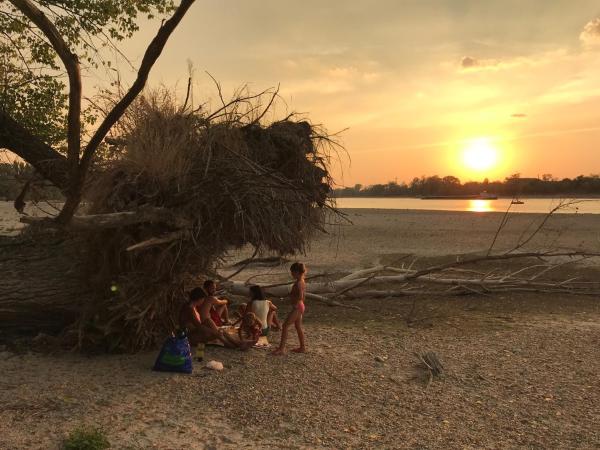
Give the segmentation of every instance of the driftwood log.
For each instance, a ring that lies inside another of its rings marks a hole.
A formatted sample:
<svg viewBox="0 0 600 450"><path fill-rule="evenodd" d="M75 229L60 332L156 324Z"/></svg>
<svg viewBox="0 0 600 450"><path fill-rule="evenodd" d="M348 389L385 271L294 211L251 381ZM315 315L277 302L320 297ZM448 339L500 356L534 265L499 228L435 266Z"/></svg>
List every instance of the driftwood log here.
<svg viewBox="0 0 600 450"><path fill-rule="evenodd" d="M35 333L39 332L50 333L57 333L77 318L82 304L93 298L93 291L81 281L86 279L86 274L82 271L83 247L80 241L49 234L44 239L34 240L26 237L16 238L0 237L0 317L1 331L5 333Z"/></svg>
<svg viewBox="0 0 600 450"><path fill-rule="evenodd" d="M112 213L78 216L74 216L66 228L73 230L89 230L94 231L104 229L114 229L144 223L150 223L161 224L178 228L188 228L192 226L191 222L180 217L168 210L163 208L149 207L144 208L140 208L134 211L125 211ZM45 217L23 216L19 219L23 223L28 224L41 225L50 228L65 228L56 222L51 218Z"/></svg>
<svg viewBox="0 0 600 450"><path fill-rule="evenodd" d="M521 252L496 254L458 258L454 262L414 270L411 264L407 267L378 266L357 271L337 279L323 282L307 282L307 298L322 302L332 306L358 307L354 304L349 305L333 299L340 298L366 298L399 297L427 292L434 293L463 294L461 293L484 294L504 292L534 292L600 296L600 280L586 282L575 277L556 280L545 279L544 276L569 264L600 257L600 253L580 251ZM477 264L510 260L532 260L536 262L521 268L512 270L504 269L500 266L486 272L477 269ZM222 284L230 292L237 295L248 295L250 282L229 280ZM291 283L274 284L265 284L261 286L272 296L281 297L288 295ZM383 285L386 289L372 289ZM471 269L462 269L468 265Z"/></svg>

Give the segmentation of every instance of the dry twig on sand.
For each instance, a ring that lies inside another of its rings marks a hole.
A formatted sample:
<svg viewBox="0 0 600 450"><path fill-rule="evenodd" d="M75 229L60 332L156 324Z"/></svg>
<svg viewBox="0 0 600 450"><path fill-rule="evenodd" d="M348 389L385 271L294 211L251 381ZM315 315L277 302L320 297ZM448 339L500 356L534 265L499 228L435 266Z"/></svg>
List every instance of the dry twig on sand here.
<svg viewBox="0 0 600 450"><path fill-rule="evenodd" d="M430 352L420 353L415 352L414 354L418 360L421 366L426 370L428 374L428 378L427 387L430 385L434 378L440 377L442 375L444 368L435 352L428 351Z"/></svg>

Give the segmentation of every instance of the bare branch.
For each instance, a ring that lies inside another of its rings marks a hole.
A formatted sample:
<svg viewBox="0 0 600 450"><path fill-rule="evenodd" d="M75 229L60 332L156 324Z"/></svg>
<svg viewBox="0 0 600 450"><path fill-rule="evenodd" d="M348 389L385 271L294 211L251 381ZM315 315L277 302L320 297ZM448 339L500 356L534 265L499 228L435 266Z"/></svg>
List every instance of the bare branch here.
<svg viewBox="0 0 600 450"><path fill-rule="evenodd" d="M128 211L112 213L92 215L74 216L69 225L72 229L88 230L92 230L112 228L118 228L134 224L147 222L150 223L162 223L177 228L185 229L191 227L191 223L180 217L174 216L171 211L160 208L142 208L135 211ZM38 224L43 223L52 226L52 221L44 217L21 217L20 222L30 224Z"/></svg>
<svg viewBox="0 0 600 450"><path fill-rule="evenodd" d="M129 90L125 95L113 108L106 117L90 140L83 153L81 164L83 172L86 171L98 146L112 127L122 115L131 103L144 87L151 69L161 53L167 41L188 10L194 2L194 0L183 0L172 16L163 24L154 38L149 45L145 53L135 81Z"/></svg>
<svg viewBox="0 0 600 450"><path fill-rule="evenodd" d="M242 266L232 274L225 278L225 280L228 280L232 278L247 268L254 260L259 251L259 247L256 247L251 257L242 264Z"/></svg>
<svg viewBox="0 0 600 450"><path fill-rule="evenodd" d="M98 147L108 132L124 113L129 106L145 86L150 70L160 55L167 41L195 0L183 0L174 13L160 28L156 35L147 48L135 81L123 98L117 103L104 119L88 143L83 152L76 176L71 179L71 191L57 220L67 224L74 214L81 200L81 192L87 171ZM17 0L21 2L30 0Z"/></svg>
<svg viewBox="0 0 600 450"><path fill-rule="evenodd" d="M486 255L490 255L497 240L502 230L508 222L509 217L509 213L512 205L512 200L508 207L503 216L499 226L490 245L486 254Z"/></svg>
<svg viewBox="0 0 600 450"><path fill-rule="evenodd" d="M269 110L271 107L275 99L278 95L280 88L280 87L279 83L276 89L273 93L267 105L264 109L262 113L255 119L252 121L251 125L259 123L260 121Z"/></svg>
<svg viewBox="0 0 600 450"><path fill-rule="evenodd" d="M223 108L224 110L227 106L224 99L222 92L222 89L220 84L207 70L206 72L208 75L213 81L214 82L218 92L219 97L223 106L222 110ZM229 103L231 104L235 103L233 102Z"/></svg>
<svg viewBox="0 0 600 450"><path fill-rule="evenodd" d="M185 111L187 107L188 102L190 98L191 88L192 82L192 78L191 75L188 79L187 89L186 91L186 95L184 103L182 107L182 111Z"/></svg>
<svg viewBox="0 0 600 450"><path fill-rule="evenodd" d="M125 249L129 252L131 251L144 249L158 245L169 243L182 238L186 232L180 231L175 231L177 232L169 233L161 237L154 237L130 246Z"/></svg>
<svg viewBox="0 0 600 450"><path fill-rule="evenodd" d="M558 205L549 211L544 217L537 227L533 230L529 236L522 240L526 232L523 233L518 242L516 246L508 252L513 252L522 248L526 245L542 230L549 219L558 211L569 207L580 202L576 200L572 201L566 201L560 200Z"/></svg>

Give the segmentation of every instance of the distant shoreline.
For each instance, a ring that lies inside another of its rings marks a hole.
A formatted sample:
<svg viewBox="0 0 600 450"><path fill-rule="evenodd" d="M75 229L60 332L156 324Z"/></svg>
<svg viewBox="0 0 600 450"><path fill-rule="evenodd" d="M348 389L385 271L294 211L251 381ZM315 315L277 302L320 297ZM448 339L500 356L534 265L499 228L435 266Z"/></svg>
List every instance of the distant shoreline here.
<svg viewBox="0 0 600 450"><path fill-rule="evenodd" d="M600 199L600 194L574 195L545 195L539 194L541 195L513 196L509 196L497 195L498 199L512 199L517 197L522 200L527 199L570 199L595 200ZM423 199L419 196L408 196L386 195L379 196L367 195L335 195L332 197L336 199L343 198L362 198L369 199L367 198L380 199L392 198L399 199Z"/></svg>
<svg viewBox="0 0 600 450"><path fill-rule="evenodd" d="M495 200L487 199L430 199L424 200L414 197L339 197L334 199L336 206L341 209L347 208L364 210L369 209L404 210L425 211L423 210L485 213L498 212L503 214L510 210L511 214L547 214L554 209L556 215L579 215L588 214L600 216L600 198L569 198L559 199L555 197L523 197L518 204L513 204L510 198L499 198Z"/></svg>
<svg viewBox="0 0 600 450"><path fill-rule="evenodd" d="M450 210L428 209L402 209L380 208L337 208L344 212L350 212L358 214L368 214L372 213L377 214L381 213L390 214L414 214L447 215L449 216L458 214L459 215L497 215L501 216L506 213L502 211L464 211ZM559 216L600 216L598 213L580 212L561 212ZM535 212L514 212L513 214L521 216L538 216L542 217L549 213Z"/></svg>
<svg viewBox="0 0 600 450"><path fill-rule="evenodd" d="M344 207L339 207L337 208L343 211L359 211L378 212L382 211L389 212L402 212L418 214L423 213L430 213L453 214L468 214L477 211L455 210L425 209L403 208L394 209L390 208L382 208L378 207L368 208ZM502 211L488 211L485 213L494 214L506 214ZM532 214L541 215L545 213L530 212L520 213L523 214Z"/></svg>

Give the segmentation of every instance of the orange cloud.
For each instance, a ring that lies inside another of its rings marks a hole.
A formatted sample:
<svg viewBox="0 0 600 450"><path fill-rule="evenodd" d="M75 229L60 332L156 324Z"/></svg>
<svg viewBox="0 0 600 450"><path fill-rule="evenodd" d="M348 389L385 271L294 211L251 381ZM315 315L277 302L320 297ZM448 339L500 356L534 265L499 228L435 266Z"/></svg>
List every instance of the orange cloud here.
<svg viewBox="0 0 600 450"><path fill-rule="evenodd" d="M584 28L579 37L584 45L592 46L600 44L600 18L596 18L584 25Z"/></svg>
<svg viewBox="0 0 600 450"><path fill-rule="evenodd" d="M460 64L462 68L466 70L473 69L479 69L494 68L500 65L501 63L500 61L492 59L478 59L470 56L466 56L461 59Z"/></svg>

